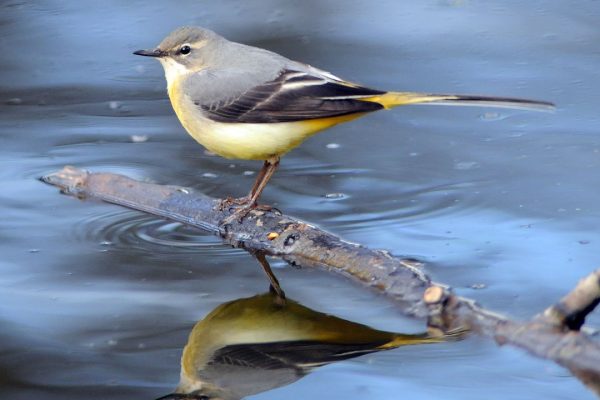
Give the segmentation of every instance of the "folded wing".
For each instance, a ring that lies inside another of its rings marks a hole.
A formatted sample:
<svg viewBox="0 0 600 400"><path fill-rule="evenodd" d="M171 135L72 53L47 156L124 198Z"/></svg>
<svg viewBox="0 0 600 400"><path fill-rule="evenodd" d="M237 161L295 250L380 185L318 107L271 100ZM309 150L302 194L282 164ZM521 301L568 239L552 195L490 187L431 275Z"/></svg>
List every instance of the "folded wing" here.
<svg viewBox="0 0 600 400"><path fill-rule="evenodd" d="M351 84L345 81L332 79L327 76L320 76L304 71L286 70L282 71L275 79L253 87L236 97L210 103L198 104L211 119L219 122L258 123L288 122L344 116L345 115L366 113L383 109L382 105L375 102L362 101L358 99L382 95L386 92Z"/></svg>

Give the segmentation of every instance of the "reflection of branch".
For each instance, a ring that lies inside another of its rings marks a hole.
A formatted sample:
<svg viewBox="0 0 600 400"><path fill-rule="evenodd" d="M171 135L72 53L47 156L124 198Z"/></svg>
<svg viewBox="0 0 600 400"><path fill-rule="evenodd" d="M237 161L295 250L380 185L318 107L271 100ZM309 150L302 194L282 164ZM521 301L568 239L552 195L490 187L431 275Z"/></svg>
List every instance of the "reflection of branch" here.
<svg viewBox="0 0 600 400"><path fill-rule="evenodd" d="M273 211L253 211L241 222L234 222L226 228L219 224L232 210L219 210L220 200L208 197L191 189L174 186L164 186L140 182L116 174L91 173L71 167L42 178L46 182L59 187L66 193L80 197L91 197L182 222L221 236L226 242L245 249L279 257L293 264L305 267L317 267L341 273L386 295L399 304L406 315L428 317L430 326L445 332L466 328L494 338L499 344L509 344L523 348L537 356L553 360L568 368L583 381L599 390L600 374L600 344L579 331L585 317L600 301L600 270L595 271L558 303L528 322L516 322L482 308L470 300L454 295L450 288L432 284L414 260L397 258L382 250L372 250L360 245L347 242L314 226Z"/></svg>

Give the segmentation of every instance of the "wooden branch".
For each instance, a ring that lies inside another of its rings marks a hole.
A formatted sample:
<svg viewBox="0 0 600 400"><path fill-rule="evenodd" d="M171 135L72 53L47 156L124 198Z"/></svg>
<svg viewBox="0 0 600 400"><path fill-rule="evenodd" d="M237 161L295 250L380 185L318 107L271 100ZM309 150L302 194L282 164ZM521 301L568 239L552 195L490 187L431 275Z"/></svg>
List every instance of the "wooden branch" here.
<svg viewBox="0 0 600 400"><path fill-rule="evenodd" d="M225 242L252 251L261 251L268 255L279 257L292 264L307 267L316 267L339 273L379 292L396 302L406 315L428 319L429 331L443 333L470 330L495 339L497 343L513 345L524 349L536 356L552 360L568 368L594 391L600 392L600 344L580 330L586 316L600 303L600 268L581 281L573 291L539 315L526 322L518 322L484 309L471 300L454 295L449 287L433 283L422 269L423 264L415 260L395 257L382 250L372 250L360 245L345 241L312 225L274 211L252 211L243 221L224 226L220 223L235 209L220 209L221 200L212 198L189 188L142 183L117 174L91 173L72 167L66 167L61 171L42 177L43 181L58 187L65 193L81 198L92 197L184 223L221 236Z"/></svg>
<svg viewBox="0 0 600 400"><path fill-rule="evenodd" d="M564 297L555 305L547 309L539 318L549 324L559 327L564 327L573 330L579 330L585 321L585 317L600 303L600 268L587 277L580 281L573 291Z"/></svg>
<svg viewBox="0 0 600 400"><path fill-rule="evenodd" d="M409 259L397 258L382 250L372 250L360 245L344 241L338 237L309 224L277 212L253 211L240 222L234 222L227 227L221 226L220 222L232 213L230 209L220 210L221 200L209 197L192 189L175 186L165 186L141 182L117 174L91 173L71 167L66 167L60 171L41 178L45 182L60 187L63 192L80 198L91 197L181 222L221 236L226 242L234 246L255 251L263 251L268 255L280 257L292 264L307 267L318 267L341 273L365 285L372 287L396 301L407 315L424 317L429 313L422 299L423 292L430 283L429 279L419 267L419 263Z"/></svg>
<svg viewBox="0 0 600 400"><path fill-rule="evenodd" d="M548 308L544 312L525 322L514 321L485 309L471 300L454 295L449 289L433 285L427 289L425 298L430 307L429 325L436 327L445 333L457 329L468 329L492 338L500 345L509 344L523 349L536 356L554 361L567 368L585 384L600 395L600 343L579 330L581 324L574 329L569 325L570 317L575 316L583 323L584 318L600 301L600 268L585 278L568 294L556 304Z"/></svg>

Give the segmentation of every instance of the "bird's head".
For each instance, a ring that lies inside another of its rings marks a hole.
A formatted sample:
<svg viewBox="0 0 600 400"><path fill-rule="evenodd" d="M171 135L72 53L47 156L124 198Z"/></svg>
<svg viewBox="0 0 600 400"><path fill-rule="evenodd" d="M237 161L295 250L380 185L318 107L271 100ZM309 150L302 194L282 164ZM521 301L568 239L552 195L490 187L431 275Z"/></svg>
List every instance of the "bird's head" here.
<svg viewBox="0 0 600 400"><path fill-rule="evenodd" d="M210 30L198 27L181 27L172 32L162 40L162 42L154 49L136 51L132 54L157 58L161 63L164 69L169 85L182 76L202 69L206 66L208 59L218 45L219 41L224 39Z"/></svg>

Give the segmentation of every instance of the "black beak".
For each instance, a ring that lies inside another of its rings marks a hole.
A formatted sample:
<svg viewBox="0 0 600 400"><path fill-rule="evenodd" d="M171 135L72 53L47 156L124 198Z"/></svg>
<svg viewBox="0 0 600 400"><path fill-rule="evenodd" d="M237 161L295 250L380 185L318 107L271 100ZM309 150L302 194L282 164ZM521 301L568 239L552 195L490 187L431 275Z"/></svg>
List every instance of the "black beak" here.
<svg viewBox="0 0 600 400"><path fill-rule="evenodd" d="M133 52L133 54L142 56L157 57L159 58L165 56L167 53L164 51L157 48L158 49L148 50L140 50Z"/></svg>

